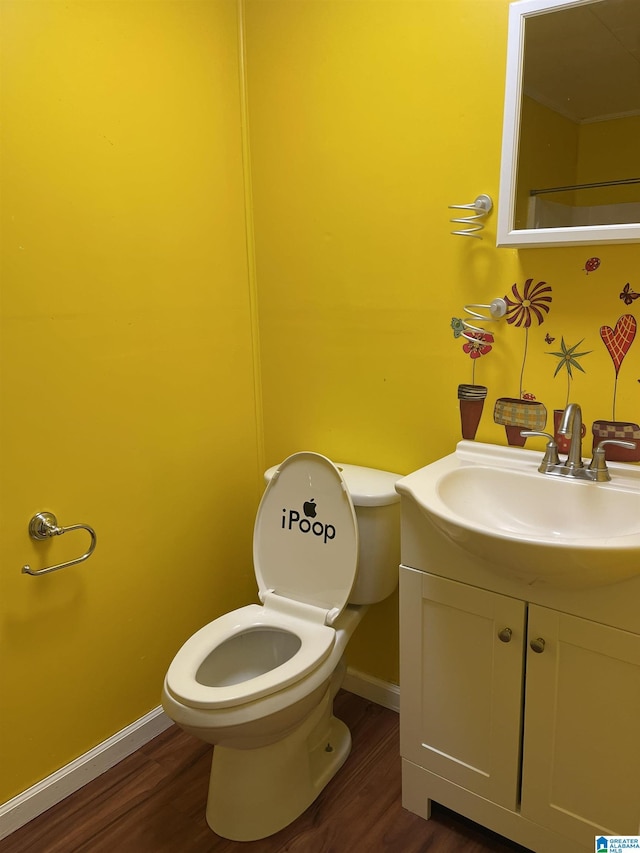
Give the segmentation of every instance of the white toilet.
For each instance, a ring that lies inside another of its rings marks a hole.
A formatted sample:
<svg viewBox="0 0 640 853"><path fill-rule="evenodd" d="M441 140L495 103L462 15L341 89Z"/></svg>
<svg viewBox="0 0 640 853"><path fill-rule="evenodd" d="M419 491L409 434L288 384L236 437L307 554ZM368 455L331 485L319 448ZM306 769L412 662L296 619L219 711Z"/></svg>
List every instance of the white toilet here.
<svg viewBox="0 0 640 853"><path fill-rule="evenodd" d="M348 641L369 605L391 595L397 584L400 555L399 499L394 487L400 475L352 465L336 465L317 453L301 452L266 472L267 486L258 509L254 531L254 566L262 605L252 604L224 615L200 629L179 649L165 677L162 698L164 711L185 730L214 745L206 818L214 833L232 840L248 841L266 837L287 826L307 808L346 760L352 743L347 725L333 716L333 700L341 684L345 668L342 657Z"/></svg>

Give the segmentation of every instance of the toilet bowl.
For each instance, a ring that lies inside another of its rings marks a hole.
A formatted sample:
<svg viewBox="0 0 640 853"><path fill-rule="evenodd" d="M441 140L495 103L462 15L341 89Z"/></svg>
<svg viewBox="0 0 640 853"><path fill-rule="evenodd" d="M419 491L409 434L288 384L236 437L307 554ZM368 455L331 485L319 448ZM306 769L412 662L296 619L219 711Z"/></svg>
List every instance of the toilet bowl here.
<svg viewBox="0 0 640 853"><path fill-rule="evenodd" d="M296 453L266 473L267 486L258 510L254 531L254 566L262 604L251 604L224 615L198 630L179 650L166 673L162 697L164 711L185 730L214 746L206 816L209 826L220 836L239 841L258 840L282 829L306 809L347 759L352 741L347 727L333 715L333 702L345 670L342 653L370 603L381 600L395 590L399 560L399 503L394 487L399 475L353 466L337 466L320 454Z"/></svg>

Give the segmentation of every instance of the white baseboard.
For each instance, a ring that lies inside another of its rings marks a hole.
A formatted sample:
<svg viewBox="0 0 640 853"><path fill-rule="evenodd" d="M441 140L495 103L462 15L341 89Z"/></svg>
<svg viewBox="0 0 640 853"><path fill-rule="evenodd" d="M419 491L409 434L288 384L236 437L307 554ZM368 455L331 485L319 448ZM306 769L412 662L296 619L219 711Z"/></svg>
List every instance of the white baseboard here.
<svg viewBox="0 0 640 853"><path fill-rule="evenodd" d="M0 806L0 840L30 821L106 771L162 732L172 724L170 718L165 715L161 707L157 707L141 718L25 791Z"/></svg>
<svg viewBox="0 0 640 853"><path fill-rule="evenodd" d="M342 685L343 689L389 709L399 712L399 702L400 690L398 685L378 679L374 677L348 667Z"/></svg>
<svg viewBox="0 0 640 853"><path fill-rule="evenodd" d="M94 779L134 752L170 726L173 722L164 713L161 707L157 707L146 715L49 776L0 806L0 839L4 838ZM344 678L343 688L370 701L395 711L399 711L399 686L349 668Z"/></svg>

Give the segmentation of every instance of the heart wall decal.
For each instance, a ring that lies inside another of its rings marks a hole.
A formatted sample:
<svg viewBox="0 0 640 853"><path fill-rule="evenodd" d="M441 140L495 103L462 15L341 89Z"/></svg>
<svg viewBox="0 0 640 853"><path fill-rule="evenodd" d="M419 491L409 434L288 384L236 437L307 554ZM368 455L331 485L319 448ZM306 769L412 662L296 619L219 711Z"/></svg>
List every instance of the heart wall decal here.
<svg viewBox="0 0 640 853"><path fill-rule="evenodd" d="M610 326L602 326L600 329L600 335L608 351L613 362L617 378L620 367L635 337L637 329L637 322L634 316L630 314L620 316L613 330Z"/></svg>
<svg viewBox="0 0 640 853"><path fill-rule="evenodd" d="M635 338L637 327L637 322L634 316L630 314L624 314L618 320L613 330L608 326L601 326L600 335L612 359L615 370L615 375L612 418L615 422L616 416L616 404L618 375L620 367Z"/></svg>

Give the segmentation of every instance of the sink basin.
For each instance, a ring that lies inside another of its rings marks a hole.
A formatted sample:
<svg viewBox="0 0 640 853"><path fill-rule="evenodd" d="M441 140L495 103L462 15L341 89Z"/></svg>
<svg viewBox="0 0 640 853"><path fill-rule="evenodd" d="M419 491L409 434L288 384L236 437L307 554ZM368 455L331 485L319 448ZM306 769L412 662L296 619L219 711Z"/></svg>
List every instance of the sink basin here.
<svg viewBox="0 0 640 853"><path fill-rule="evenodd" d="M640 574L640 467L624 463L609 463L612 480L604 484L542 474L537 471L543 452L462 440L454 453L400 480L397 486L398 491L413 498L440 533L457 546L482 560L487 569L528 583L578 588L614 583Z"/></svg>

